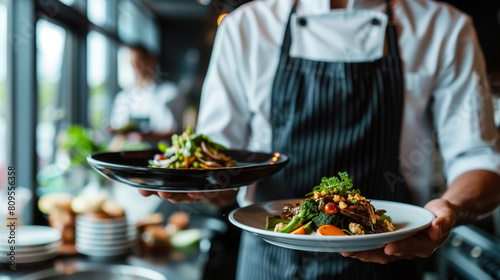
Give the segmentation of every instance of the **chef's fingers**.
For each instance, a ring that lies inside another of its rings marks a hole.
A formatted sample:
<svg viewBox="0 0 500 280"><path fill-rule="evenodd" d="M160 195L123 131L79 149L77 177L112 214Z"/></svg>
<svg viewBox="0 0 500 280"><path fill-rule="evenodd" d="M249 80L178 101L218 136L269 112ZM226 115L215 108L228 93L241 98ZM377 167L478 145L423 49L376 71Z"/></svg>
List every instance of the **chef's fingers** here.
<svg viewBox="0 0 500 280"><path fill-rule="evenodd" d="M440 240L433 240L428 236L426 232L421 232L411 237L401 241L393 242L386 245L384 249L384 253L390 256L394 256L399 257L405 259L412 259L416 257L427 258L431 256L434 252L446 239Z"/></svg>
<svg viewBox="0 0 500 280"><path fill-rule="evenodd" d="M441 199L435 199L426 204L425 208L433 213L435 217L430 226L422 231L406 239L389 243L382 249L358 252L352 252L340 253L345 257L355 258L367 262L373 262L383 264L389 263L399 259L413 259L417 257L426 258L431 256L437 248L439 248L447 239L456 221L456 214L454 208L447 200Z"/></svg>
<svg viewBox="0 0 500 280"><path fill-rule="evenodd" d="M425 208L433 213L436 217L433 221L431 225L428 230L428 234L431 239L436 240L440 240L444 236L448 236L457 220L457 214L453 206L447 200L443 199L434 199L426 204Z"/></svg>
<svg viewBox="0 0 500 280"><path fill-rule="evenodd" d="M436 216L429 227L411 238L388 244L385 248L385 253L389 255L401 256L414 255L421 257L428 257L446 241L456 221L456 214L451 204L447 200L441 199L435 199L426 204L425 208L430 211Z"/></svg>
<svg viewBox="0 0 500 280"><path fill-rule="evenodd" d="M436 229L435 232L445 232L436 240L432 239L427 232L423 231L411 237L404 240L391 243L387 244L384 250L386 254L404 258L406 258L409 256L414 256L423 258L427 258L431 256L449 237L450 231L441 229ZM443 225L439 225L435 227L437 227L441 227ZM430 229L431 228L436 226L431 225Z"/></svg>
<svg viewBox="0 0 500 280"><path fill-rule="evenodd" d="M226 190L226 191L204 192L200 192L190 193L186 194L194 200L203 201L216 205L220 207L225 206L229 204L234 201L236 196L237 192L236 190Z"/></svg>
<svg viewBox="0 0 500 280"><path fill-rule="evenodd" d="M384 249L385 248L381 248L381 249L370 250L366 251L352 252L341 252L340 254L345 257L348 257L360 260L366 262L371 262L381 264L386 264L403 259L402 257L390 255L385 254ZM409 256L405 256L404 259L410 259L413 257Z"/></svg>
<svg viewBox="0 0 500 280"><path fill-rule="evenodd" d="M139 190L139 193L144 196L158 195L161 198L169 201L173 203L179 203L183 202L187 203L198 202L202 201L222 207L228 205L235 200L237 190L216 191L212 192L194 192L188 193L156 192L145 190Z"/></svg>
<svg viewBox="0 0 500 280"><path fill-rule="evenodd" d="M139 193L143 196L147 197L153 195L157 195L157 192L155 191L151 191L147 190L139 189Z"/></svg>

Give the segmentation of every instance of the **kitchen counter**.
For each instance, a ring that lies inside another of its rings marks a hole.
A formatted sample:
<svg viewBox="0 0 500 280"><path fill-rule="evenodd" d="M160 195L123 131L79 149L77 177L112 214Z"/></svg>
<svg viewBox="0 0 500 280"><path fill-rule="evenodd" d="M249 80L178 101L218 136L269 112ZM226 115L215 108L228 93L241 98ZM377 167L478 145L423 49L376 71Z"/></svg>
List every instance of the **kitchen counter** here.
<svg viewBox="0 0 500 280"><path fill-rule="evenodd" d="M6 264L1 264L0 269L0 280L13 280L30 274L49 269L55 269L58 271L63 271L69 273L80 267L90 267L100 265L127 265L145 268L158 272L163 275L169 280L173 279L178 280L197 280L204 279L204 273L208 260L210 252L206 252L202 249L205 246L202 241L199 248L193 248L177 250L162 254L140 254L137 252L124 256L104 259L90 257L79 254L73 255L61 255L53 259L36 263L16 264L16 272L9 271Z"/></svg>
<svg viewBox="0 0 500 280"><path fill-rule="evenodd" d="M17 263L17 272L10 272L6 263L0 263L0 280L14 280L26 275L48 269L56 269L60 271L74 271L75 267L101 265L126 265L145 268L155 271L165 276L167 280L209 280L213 279L222 280L233 280L235 273L240 231L236 226L221 230L221 221L203 217L193 217L192 226L207 229L214 234L204 234L204 238L200 241L199 246L185 249L178 249L163 253L149 254L141 252L136 248L132 253L118 258L106 259L93 258L80 254L61 255L53 259L41 262L28 264ZM226 219L222 222L228 223Z"/></svg>

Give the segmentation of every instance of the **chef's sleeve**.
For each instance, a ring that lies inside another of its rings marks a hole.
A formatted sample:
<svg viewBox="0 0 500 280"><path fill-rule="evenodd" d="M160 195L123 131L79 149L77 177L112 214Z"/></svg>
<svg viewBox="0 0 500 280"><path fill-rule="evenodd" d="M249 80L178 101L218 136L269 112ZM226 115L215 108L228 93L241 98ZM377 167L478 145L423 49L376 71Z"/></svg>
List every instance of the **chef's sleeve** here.
<svg viewBox="0 0 500 280"><path fill-rule="evenodd" d="M444 162L444 170L449 183L464 172L477 169L482 169L500 173L499 133L494 122L492 95L487 79L484 56L480 47L473 24L469 16L461 16L448 32L448 38L443 42L440 60L441 64L440 69L436 77L434 96L432 108L437 137Z"/></svg>
<svg viewBox="0 0 500 280"><path fill-rule="evenodd" d="M227 15L224 19L218 29L215 40L210 63L204 83L200 104L200 109L197 124L197 132L209 135L213 140L233 149L244 149L248 143L250 113L248 107L247 96L245 90L247 88L245 74L247 66L243 61L244 52L240 33L238 29L238 25L233 22L231 15Z"/></svg>

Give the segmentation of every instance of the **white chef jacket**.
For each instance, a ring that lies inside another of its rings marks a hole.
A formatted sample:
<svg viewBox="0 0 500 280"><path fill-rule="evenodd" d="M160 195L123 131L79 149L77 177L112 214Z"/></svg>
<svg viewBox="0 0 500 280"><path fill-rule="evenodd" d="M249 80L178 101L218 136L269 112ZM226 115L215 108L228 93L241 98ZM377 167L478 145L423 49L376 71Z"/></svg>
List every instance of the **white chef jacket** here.
<svg viewBox="0 0 500 280"><path fill-rule="evenodd" d="M436 139L444 162L443 170L449 183L463 172L476 169L489 170L500 174L499 134L494 124L491 96L486 80L485 63L470 17L447 4L426 0L399 0L394 3L394 14L398 27L400 51L403 62L405 83L404 112L400 145L401 173L404 177L417 204L422 204L429 200L432 185L434 144ZM251 2L240 7L224 18L217 33L210 65L203 88L197 130L232 148L271 152L272 135L270 119L271 113L271 90L277 66L286 23L294 0L268 0ZM384 0L358 0L349 2L347 11L330 10L330 0L301 0L291 24L292 38L291 56L330 61L369 61L382 57L384 48L383 32L387 23ZM328 32L343 22L337 18L348 17L350 12L365 12L368 19L375 17L382 19L382 28L371 28L361 23L345 33L343 37L329 36ZM307 17L307 28L296 28L297 17Z"/></svg>
<svg viewBox="0 0 500 280"><path fill-rule="evenodd" d="M182 127L182 117L185 107L186 99L175 84L171 82L165 82L158 84L152 82L144 88L135 87L123 90L118 93L114 100L110 120L110 126L114 129L119 130L129 125L130 119L134 118L149 119L149 128L151 132L160 133L169 133L178 132Z"/></svg>

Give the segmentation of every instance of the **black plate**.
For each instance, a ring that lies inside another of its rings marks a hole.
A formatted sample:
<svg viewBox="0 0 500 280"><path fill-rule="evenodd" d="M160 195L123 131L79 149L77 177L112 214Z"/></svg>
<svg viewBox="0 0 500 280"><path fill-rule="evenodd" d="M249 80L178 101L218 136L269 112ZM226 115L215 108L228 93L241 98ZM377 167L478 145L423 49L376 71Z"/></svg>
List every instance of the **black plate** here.
<svg viewBox="0 0 500 280"><path fill-rule="evenodd" d="M277 153L271 154L231 150L223 152L238 162L236 167L205 169L172 169L148 167L148 161L160 152L156 150L147 150L145 151L105 152L100 152L89 155L87 159L89 164L98 172L109 179L124 183L137 188L157 191L180 192L199 192L229 189L245 186L270 176L282 169L289 161L288 156Z"/></svg>

